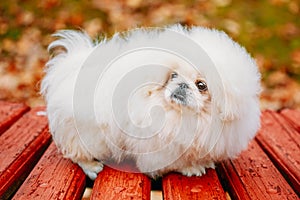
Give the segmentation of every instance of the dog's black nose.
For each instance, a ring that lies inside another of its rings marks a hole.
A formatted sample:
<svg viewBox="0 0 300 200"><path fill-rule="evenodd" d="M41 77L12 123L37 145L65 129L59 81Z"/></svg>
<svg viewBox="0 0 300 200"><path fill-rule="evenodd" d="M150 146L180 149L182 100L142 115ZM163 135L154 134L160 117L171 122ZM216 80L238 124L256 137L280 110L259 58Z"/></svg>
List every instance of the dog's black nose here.
<svg viewBox="0 0 300 200"><path fill-rule="evenodd" d="M171 99L176 100L176 102L180 104L185 105L187 104L187 89L189 88L188 84L184 83L179 83L178 85L179 87L174 90L171 95Z"/></svg>
<svg viewBox="0 0 300 200"><path fill-rule="evenodd" d="M188 89L189 88L188 84L184 83L180 83L178 84L181 89Z"/></svg>

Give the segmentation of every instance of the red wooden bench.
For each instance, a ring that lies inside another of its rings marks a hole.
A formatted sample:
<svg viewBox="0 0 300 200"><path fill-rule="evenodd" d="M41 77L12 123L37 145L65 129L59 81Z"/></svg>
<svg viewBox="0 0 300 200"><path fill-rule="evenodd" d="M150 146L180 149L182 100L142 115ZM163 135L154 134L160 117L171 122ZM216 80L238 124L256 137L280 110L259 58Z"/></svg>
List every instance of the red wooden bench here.
<svg viewBox="0 0 300 200"><path fill-rule="evenodd" d="M300 111L290 110L282 110L281 112L265 111L262 115L262 124L259 133L246 150L236 160L230 160L220 163L215 170L208 170L207 174L201 177L186 177L176 173L171 173L156 181L151 180L146 175L119 171L106 167L100 173L93 185L91 199L150 199L150 193L156 183L161 187L157 189L162 191L163 198L168 200L183 199L291 199L299 199L300 191ZM52 141L47 126L47 120L44 114L44 108L35 108L31 109L24 105L0 101L0 199L81 199L86 186L86 177L81 169L69 160L63 158Z"/></svg>

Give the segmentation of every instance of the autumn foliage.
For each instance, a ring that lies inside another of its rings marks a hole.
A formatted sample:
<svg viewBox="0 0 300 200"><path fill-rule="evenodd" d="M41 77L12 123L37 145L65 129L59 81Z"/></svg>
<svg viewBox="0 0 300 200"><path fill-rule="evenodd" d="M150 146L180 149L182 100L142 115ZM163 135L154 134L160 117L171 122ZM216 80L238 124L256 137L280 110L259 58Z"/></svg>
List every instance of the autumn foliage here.
<svg viewBox="0 0 300 200"><path fill-rule="evenodd" d="M250 1L220 0L162 0L84 0L80 1L72 0L12 0L10 1L0 1L0 100L17 101L22 101L32 106L43 105L44 102L39 93L40 81L43 76L44 65L49 57L46 46L54 39L50 36L57 30L69 28L86 30L93 37L111 36L115 31L120 31L142 26L161 26L169 24L178 23L189 25L198 25L222 29L244 46L256 59L262 74L262 83L263 89L261 97L261 109L279 109L285 107L300 108L300 5L298 0L272 0Z"/></svg>

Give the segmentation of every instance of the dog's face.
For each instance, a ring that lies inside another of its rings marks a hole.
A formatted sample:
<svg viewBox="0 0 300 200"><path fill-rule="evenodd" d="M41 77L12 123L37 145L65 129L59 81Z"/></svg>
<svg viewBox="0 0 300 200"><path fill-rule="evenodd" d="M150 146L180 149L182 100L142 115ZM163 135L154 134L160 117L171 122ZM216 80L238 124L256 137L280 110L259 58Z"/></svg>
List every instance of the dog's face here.
<svg viewBox="0 0 300 200"><path fill-rule="evenodd" d="M210 108L210 103L211 99L208 86L204 78L197 70L178 66L172 71L168 75L165 87L164 95L166 99L175 109L184 107L190 109L196 113L200 113L206 111Z"/></svg>
<svg viewBox="0 0 300 200"><path fill-rule="evenodd" d="M188 122L194 119L200 119L203 115L210 116L211 112L211 95L204 76L191 66L181 63L175 64L172 61L172 64L168 63L166 64L167 68L164 68L157 72L153 80L161 81L157 85L157 83L147 85L138 90L131 97L128 104L130 119L134 124L144 127L149 126L152 124L158 124L157 126L161 125L160 122L166 120L168 130L165 130L168 134L173 127L181 126L177 123L183 120ZM162 113L160 109L152 109L157 106L162 108L164 113ZM159 119L157 123L153 123L151 119ZM156 127L155 130L160 129Z"/></svg>

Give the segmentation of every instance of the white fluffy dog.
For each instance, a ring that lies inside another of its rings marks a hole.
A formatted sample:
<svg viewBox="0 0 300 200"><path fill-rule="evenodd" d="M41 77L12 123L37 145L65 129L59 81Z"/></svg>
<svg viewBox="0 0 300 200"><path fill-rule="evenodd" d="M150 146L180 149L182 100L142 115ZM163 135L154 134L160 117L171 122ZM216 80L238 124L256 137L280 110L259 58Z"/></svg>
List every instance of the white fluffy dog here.
<svg viewBox="0 0 300 200"><path fill-rule="evenodd" d="M76 101L76 87L82 68L90 63L96 63L102 67L102 60L95 55L95 51L111 51L112 46L117 51L121 48L125 49L131 45L145 42L159 44L168 38L170 32L156 29L137 29L126 35L115 34L110 40L106 40L93 42L85 33L77 31L61 31L54 35L60 38L50 44L49 49L61 47L65 50L56 54L47 64L46 75L42 82L41 91L46 100L50 131L56 144L64 156L79 164L87 175L92 179L96 178L106 161L112 161L119 162L127 158L134 160L138 169L152 177L159 176L171 171L176 171L188 176L195 175L199 176L205 173L205 168L214 168L214 163L226 159L235 157L245 148L258 130L260 114L259 106L260 76L255 62L243 48L229 38L225 33L205 28L197 27L185 28L179 25L165 28L189 38L203 49L214 65L215 71L209 71L205 63L198 69L174 54L169 54L162 51L148 49L136 51L118 58L106 71L93 95L93 112L85 108L86 105L74 105ZM146 80L150 83L134 89L127 99L131 81ZM82 83L81 87L89 89L91 85L87 81ZM183 41L172 41L179 46L184 46ZM199 54L199 63L201 64L200 52L191 51L195 55ZM152 60L161 65L148 64ZM89 58L93 62L86 62ZM128 74L129 80L125 80ZM147 62L147 66L142 65Z"/></svg>

